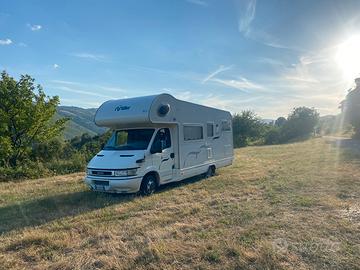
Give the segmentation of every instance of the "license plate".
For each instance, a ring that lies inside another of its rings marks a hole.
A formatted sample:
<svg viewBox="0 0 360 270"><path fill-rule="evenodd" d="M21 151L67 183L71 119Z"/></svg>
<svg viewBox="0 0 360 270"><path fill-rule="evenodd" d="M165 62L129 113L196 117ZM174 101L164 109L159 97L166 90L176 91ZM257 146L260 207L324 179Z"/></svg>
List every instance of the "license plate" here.
<svg viewBox="0 0 360 270"><path fill-rule="evenodd" d="M106 186L100 185L94 185L94 190L101 191L106 191L106 189L107 191Z"/></svg>
<svg viewBox="0 0 360 270"><path fill-rule="evenodd" d="M95 186L109 186L109 181L95 180L93 182Z"/></svg>

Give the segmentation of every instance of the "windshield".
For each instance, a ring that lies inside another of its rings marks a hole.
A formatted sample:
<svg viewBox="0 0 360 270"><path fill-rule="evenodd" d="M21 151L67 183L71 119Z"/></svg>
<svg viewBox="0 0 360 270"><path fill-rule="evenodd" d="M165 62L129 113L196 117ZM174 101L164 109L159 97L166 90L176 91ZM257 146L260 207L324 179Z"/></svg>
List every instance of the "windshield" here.
<svg viewBox="0 0 360 270"><path fill-rule="evenodd" d="M114 131L111 137L105 146L103 150L145 150L148 146L154 132L154 129L131 129L127 130L122 130Z"/></svg>

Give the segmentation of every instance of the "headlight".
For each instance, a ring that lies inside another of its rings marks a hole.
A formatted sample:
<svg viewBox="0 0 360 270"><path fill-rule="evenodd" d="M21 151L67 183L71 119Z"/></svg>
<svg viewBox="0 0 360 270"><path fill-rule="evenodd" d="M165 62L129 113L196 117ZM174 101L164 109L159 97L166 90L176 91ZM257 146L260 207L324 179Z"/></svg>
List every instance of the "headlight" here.
<svg viewBox="0 0 360 270"><path fill-rule="evenodd" d="M86 170L87 175L91 175L92 174L92 170L91 169L87 169L87 172Z"/></svg>
<svg viewBox="0 0 360 270"><path fill-rule="evenodd" d="M127 176L127 170L120 170L118 171L114 171L114 176Z"/></svg>
<svg viewBox="0 0 360 270"><path fill-rule="evenodd" d="M135 176L137 171L137 169L136 168L132 169L122 170L114 171L114 176L118 176L122 177L127 176Z"/></svg>
<svg viewBox="0 0 360 270"><path fill-rule="evenodd" d="M127 170L127 175L130 176L135 176L137 171L137 169L135 168L133 169L131 169Z"/></svg>

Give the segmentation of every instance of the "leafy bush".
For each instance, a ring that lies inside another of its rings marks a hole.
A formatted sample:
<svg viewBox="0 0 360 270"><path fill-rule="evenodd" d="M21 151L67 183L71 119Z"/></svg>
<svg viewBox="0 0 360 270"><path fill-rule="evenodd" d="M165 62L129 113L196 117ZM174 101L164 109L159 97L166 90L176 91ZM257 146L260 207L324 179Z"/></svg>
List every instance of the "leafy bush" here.
<svg viewBox="0 0 360 270"><path fill-rule="evenodd" d="M282 142L281 132L280 128L276 127L273 127L269 128L264 137L264 144L269 145L278 144Z"/></svg>
<svg viewBox="0 0 360 270"><path fill-rule="evenodd" d="M242 111L241 114L234 114L232 122L233 127L234 147L241 147L246 146L255 141L263 137L264 130L266 125L261 120L254 112L250 111Z"/></svg>
<svg viewBox="0 0 360 270"><path fill-rule="evenodd" d="M21 165L14 167L0 167L0 181L4 181L20 179L31 178L38 178L53 175L53 173L47 168L46 167L44 163L40 162L35 162L27 161L27 162Z"/></svg>
<svg viewBox="0 0 360 270"><path fill-rule="evenodd" d="M59 138L52 139L52 140L40 143L34 143L28 157L22 161L22 163L15 167L7 166L0 166L0 181L5 181L15 179L36 178L54 175L71 173L84 171L89 160L98 152L99 152L102 146L108 139L111 133L108 132L100 136L96 136L92 137L87 135L83 135L70 141L64 141Z"/></svg>
<svg viewBox="0 0 360 270"><path fill-rule="evenodd" d="M84 154L80 152L77 152L77 153L73 155L71 159L59 159L51 162L47 164L48 169L55 174L64 174L77 172L85 170L88 160L86 159Z"/></svg>
<svg viewBox="0 0 360 270"><path fill-rule="evenodd" d="M280 127L284 126L287 121L288 120L284 117L279 117L275 122L275 126Z"/></svg>
<svg viewBox="0 0 360 270"><path fill-rule="evenodd" d="M287 120L281 128L282 137L282 141L285 142L302 138L307 138L313 134L316 126L319 121L319 113L313 108L299 107L294 109L292 113L288 116Z"/></svg>

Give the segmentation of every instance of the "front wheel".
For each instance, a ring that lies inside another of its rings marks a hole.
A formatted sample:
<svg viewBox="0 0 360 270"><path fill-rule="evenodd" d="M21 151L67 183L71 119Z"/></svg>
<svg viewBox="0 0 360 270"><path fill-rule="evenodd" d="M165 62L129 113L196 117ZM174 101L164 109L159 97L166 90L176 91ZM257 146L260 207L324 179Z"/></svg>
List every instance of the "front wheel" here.
<svg viewBox="0 0 360 270"><path fill-rule="evenodd" d="M141 195L146 196L150 195L154 193L157 187L157 183L156 178L154 175L149 175L145 176L141 184L140 191Z"/></svg>
<svg viewBox="0 0 360 270"><path fill-rule="evenodd" d="M205 177L208 178L209 178L215 175L215 166L210 166L205 174Z"/></svg>

